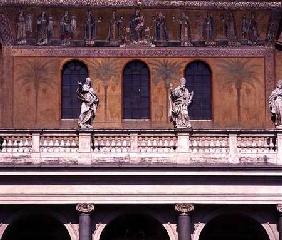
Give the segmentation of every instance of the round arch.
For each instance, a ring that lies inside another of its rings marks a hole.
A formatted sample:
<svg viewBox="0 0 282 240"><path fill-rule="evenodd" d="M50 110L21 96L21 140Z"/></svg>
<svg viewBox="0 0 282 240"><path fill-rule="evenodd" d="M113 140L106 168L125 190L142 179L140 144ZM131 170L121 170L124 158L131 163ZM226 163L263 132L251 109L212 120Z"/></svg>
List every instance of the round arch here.
<svg viewBox="0 0 282 240"><path fill-rule="evenodd" d="M264 222L262 217L257 214L258 213L254 214L250 212L242 210L233 210L219 209L215 211L214 211L209 214L205 214L201 217L199 222L195 224L195 229L193 235L193 240L201 240L200 236L202 232L209 222L210 222L220 216L225 215L241 215L253 220L263 228L267 235L269 240L278 240L274 230L271 225L267 222L260 224L260 222Z"/></svg>
<svg viewBox="0 0 282 240"><path fill-rule="evenodd" d="M194 94L192 102L189 108L189 114L192 120L212 120L212 72L211 68L207 62L200 60L194 60L186 65L184 72L184 76L186 79L186 86L190 91L194 91Z"/></svg>
<svg viewBox="0 0 282 240"><path fill-rule="evenodd" d="M150 119L151 110L150 109L150 70L148 65L144 61L137 59L128 62L124 65L122 73L122 98L123 96L122 102L123 104L122 109L122 113L123 119Z"/></svg>
<svg viewBox="0 0 282 240"><path fill-rule="evenodd" d="M56 218L51 214L41 213L36 213L32 212L27 214L18 216L8 225L6 226L5 230L2 235L2 240L34 240L40 239L47 240L51 238L55 240L72 240L71 235L65 225Z"/></svg>
<svg viewBox="0 0 282 240"><path fill-rule="evenodd" d="M87 65L83 61L72 59L65 62L61 69L61 119L77 119L80 113L80 102L77 96L76 91L78 86L78 82L84 82L89 75L89 71Z"/></svg>
<svg viewBox="0 0 282 240"><path fill-rule="evenodd" d="M96 228L94 232L93 233L92 239L99 240L101 239L101 236L106 227L112 222L116 219L118 219L120 216L133 214L137 215L141 212L139 211L126 211L118 210L108 215L104 215L103 217L96 226ZM152 218L156 219L161 225L161 222L164 229L165 229L168 236L169 236L169 240L177 240L177 234L176 225L166 221L163 216L157 213L149 211L146 209L142 209L142 214L145 215L149 216Z"/></svg>

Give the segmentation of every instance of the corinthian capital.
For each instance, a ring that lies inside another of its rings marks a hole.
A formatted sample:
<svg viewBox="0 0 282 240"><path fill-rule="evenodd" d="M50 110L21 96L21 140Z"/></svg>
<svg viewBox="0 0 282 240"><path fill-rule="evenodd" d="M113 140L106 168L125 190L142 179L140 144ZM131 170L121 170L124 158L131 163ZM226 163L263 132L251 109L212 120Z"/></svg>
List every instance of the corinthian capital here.
<svg viewBox="0 0 282 240"><path fill-rule="evenodd" d="M93 211L94 211L94 204L84 203L80 203L76 205L76 209L78 212L85 213L89 213Z"/></svg>
<svg viewBox="0 0 282 240"><path fill-rule="evenodd" d="M194 210L194 206L193 204L181 203L180 204L176 204L175 206L175 210L178 212L180 212L180 214L188 214L188 213L193 211Z"/></svg>
<svg viewBox="0 0 282 240"><path fill-rule="evenodd" d="M281 214L282 214L282 204L277 204L276 209L277 207L277 211Z"/></svg>

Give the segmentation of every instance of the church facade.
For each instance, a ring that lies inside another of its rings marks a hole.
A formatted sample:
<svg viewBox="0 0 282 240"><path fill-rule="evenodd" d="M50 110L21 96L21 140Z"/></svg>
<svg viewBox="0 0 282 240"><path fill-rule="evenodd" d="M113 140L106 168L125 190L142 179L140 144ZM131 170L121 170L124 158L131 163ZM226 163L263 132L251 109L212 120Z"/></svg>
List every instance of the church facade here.
<svg viewBox="0 0 282 240"><path fill-rule="evenodd" d="M48 0L0 0L0 180L0 238L4 240L18 239L119 240L211 240L215 239L258 240L282 240L282 133L279 122L273 120L269 106L269 97L282 77L282 1L162 1L66 0L62 1ZM194 94L188 110L191 128L175 128L171 122L171 88L177 87L181 78L186 78L186 87ZM78 119L81 109L81 103L77 95L79 83L84 83L86 78L91 79L93 88L99 99L93 128L78 128Z"/></svg>

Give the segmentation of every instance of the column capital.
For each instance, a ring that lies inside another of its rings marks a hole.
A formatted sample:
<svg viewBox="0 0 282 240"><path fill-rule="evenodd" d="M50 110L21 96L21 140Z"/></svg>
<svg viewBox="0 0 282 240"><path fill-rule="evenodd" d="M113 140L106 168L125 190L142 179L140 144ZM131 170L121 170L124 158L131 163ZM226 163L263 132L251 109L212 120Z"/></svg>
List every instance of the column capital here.
<svg viewBox="0 0 282 240"><path fill-rule="evenodd" d="M193 211L194 209L194 205L192 204L184 203L180 203L175 205L175 210L178 212L180 212L180 214L187 214Z"/></svg>
<svg viewBox="0 0 282 240"><path fill-rule="evenodd" d="M78 203L76 206L76 210L81 213L89 213L93 211L94 211L94 204L86 203Z"/></svg>
<svg viewBox="0 0 282 240"><path fill-rule="evenodd" d="M277 210L281 215L282 213L282 204L277 204L276 206Z"/></svg>

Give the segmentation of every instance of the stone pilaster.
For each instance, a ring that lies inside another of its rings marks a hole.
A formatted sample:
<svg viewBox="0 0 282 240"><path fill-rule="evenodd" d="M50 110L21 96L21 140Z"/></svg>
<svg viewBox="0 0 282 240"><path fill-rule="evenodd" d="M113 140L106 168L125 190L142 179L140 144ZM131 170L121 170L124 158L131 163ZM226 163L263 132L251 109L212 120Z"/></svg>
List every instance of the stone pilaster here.
<svg viewBox="0 0 282 240"><path fill-rule="evenodd" d="M191 231L192 227L191 216L190 216L192 211L194 210L194 206L193 204L189 204L184 203L180 204L176 204L175 206L175 210L179 213L178 218L178 222L177 226L178 232L178 240L191 240Z"/></svg>
<svg viewBox="0 0 282 240"><path fill-rule="evenodd" d="M79 203L78 205L77 203L76 209L79 213L79 240L91 240L91 215L90 215L94 210L94 204L83 203Z"/></svg>
<svg viewBox="0 0 282 240"><path fill-rule="evenodd" d="M279 236L279 240L282 240L282 204L277 204L277 210L279 215L278 216L278 228Z"/></svg>

